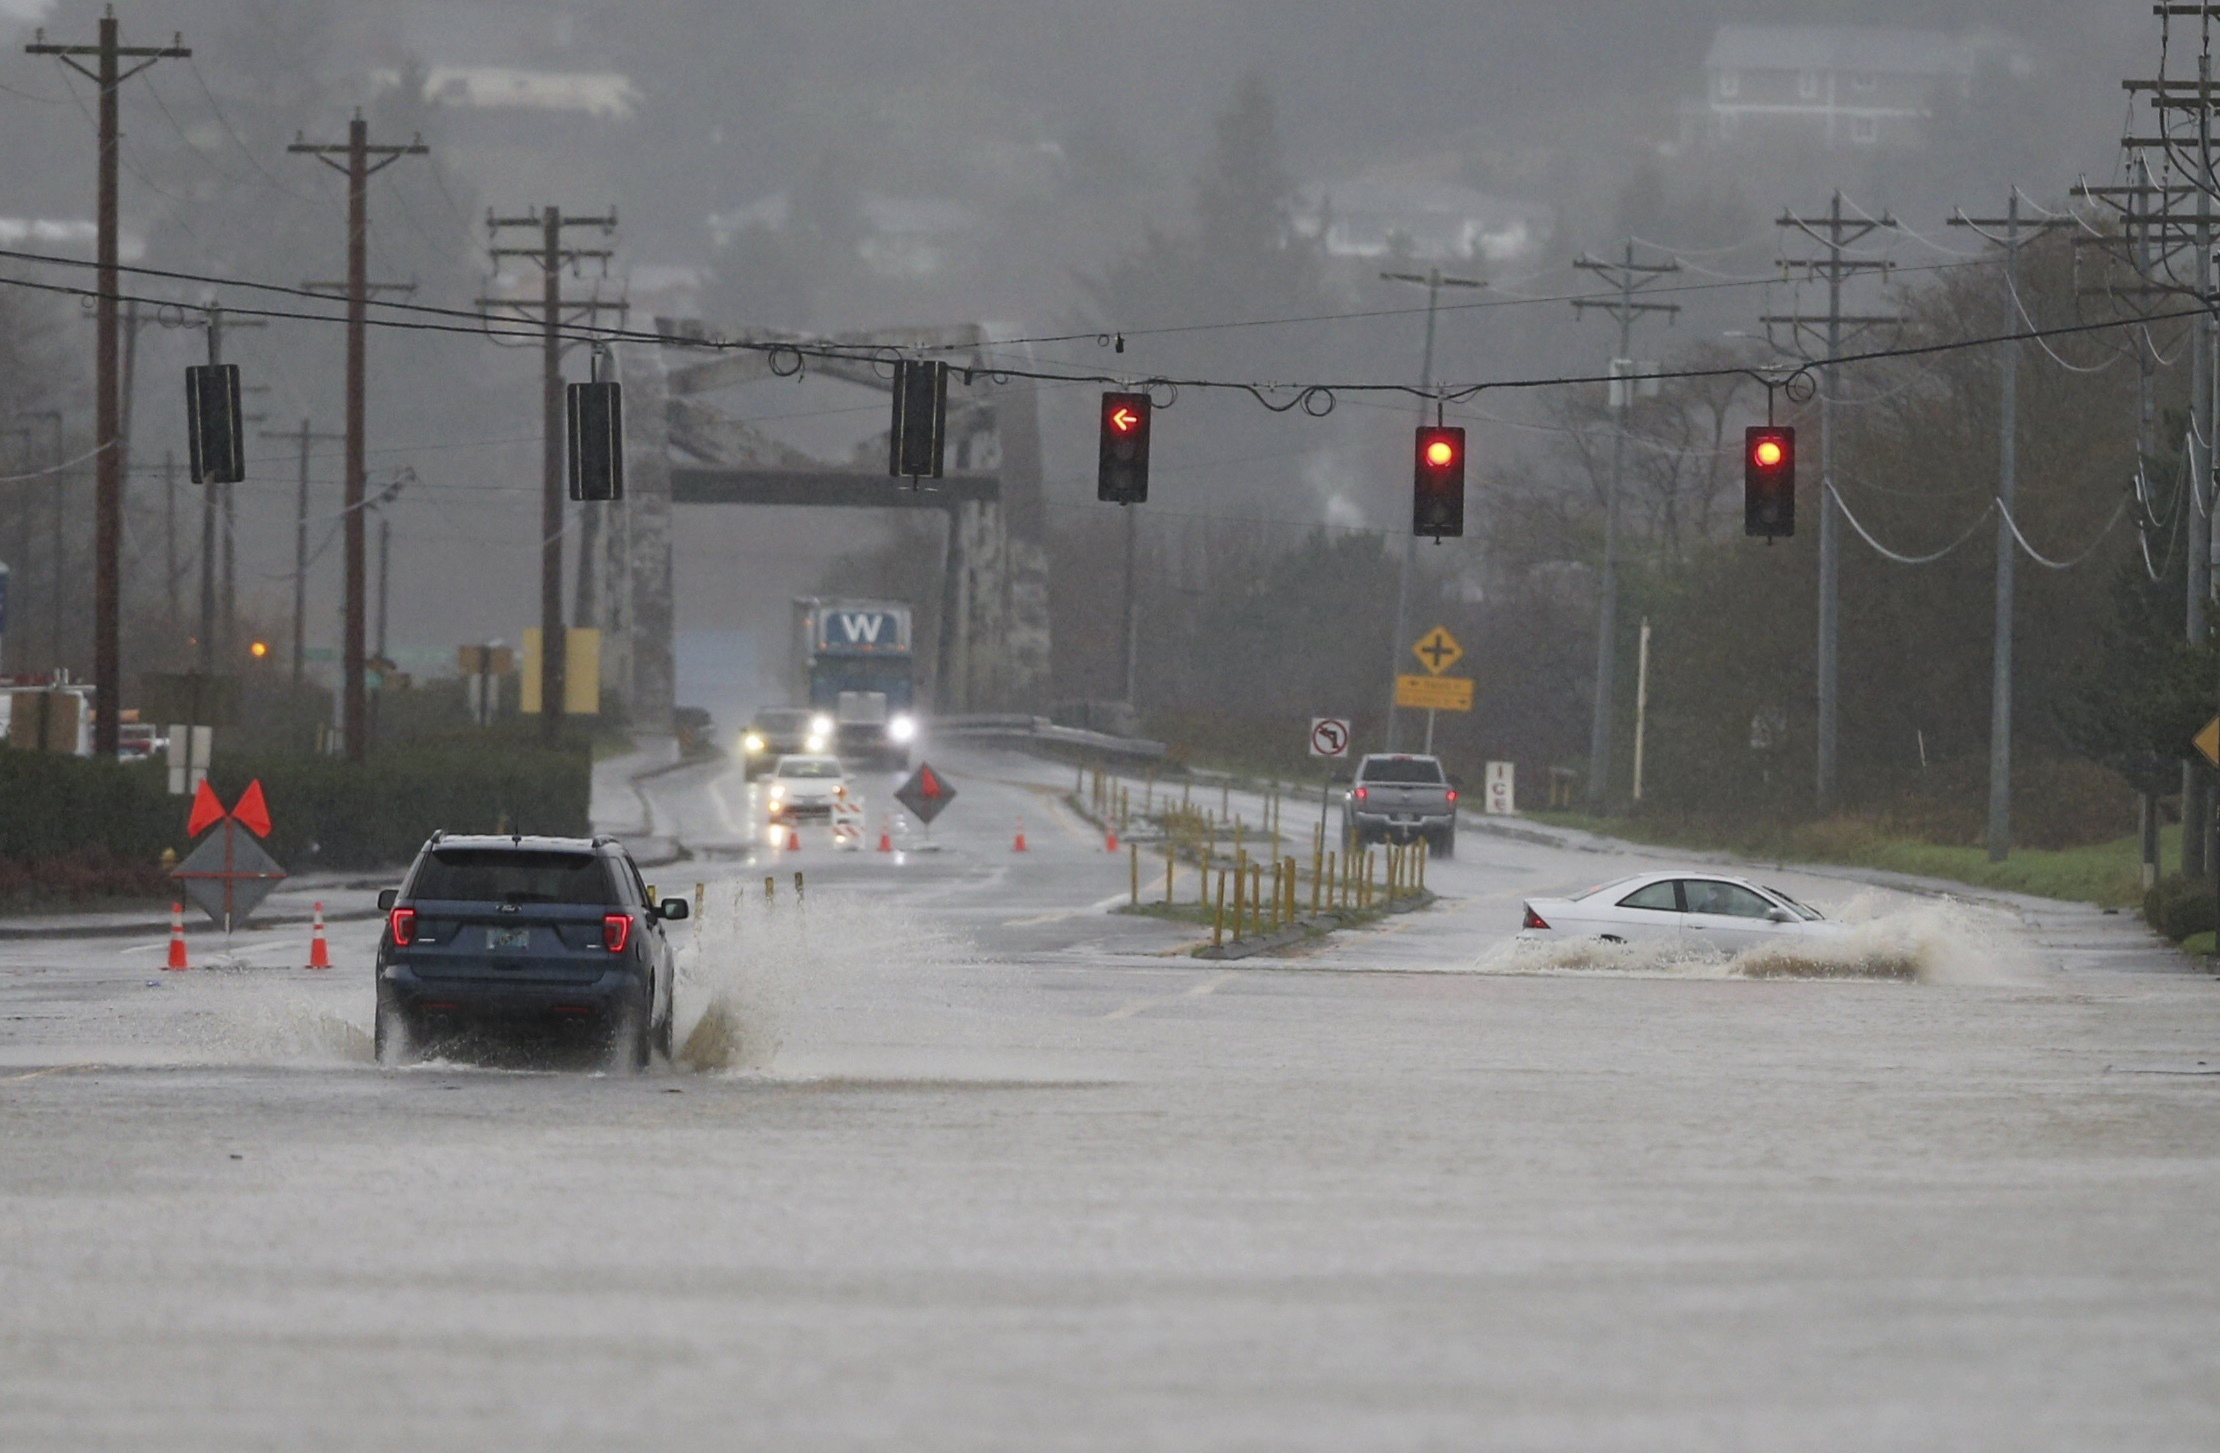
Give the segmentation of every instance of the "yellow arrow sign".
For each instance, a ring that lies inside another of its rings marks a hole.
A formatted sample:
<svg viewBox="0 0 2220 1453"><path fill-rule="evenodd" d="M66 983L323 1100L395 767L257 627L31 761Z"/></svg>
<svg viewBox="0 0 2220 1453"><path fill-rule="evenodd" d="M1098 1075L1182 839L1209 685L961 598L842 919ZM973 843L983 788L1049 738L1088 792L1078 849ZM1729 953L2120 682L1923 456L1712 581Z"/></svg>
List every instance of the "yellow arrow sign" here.
<svg viewBox="0 0 2220 1453"><path fill-rule="evenodd" d="M1437 627L1413 646L1413 650L1430 675L1438 677L1443 675L1460 661L1464 654L1461 646L1445 627Z"/></svg>
<svg viewBox="0 0 2220 1453"><path fill-rule="evenodd" d="M1474 704L1474 681L1464 678L1448 678L1408 675L1397 677L1397 706L1401 708L1456 712L1471 712Z"/></svg>
<svg viewBox="0 0 2220 1453"><path fill-rule="evenodd" d="M2205 727L2193 740L2193 745L2211 762L2216 766L2220 766L2220 718Z"/></svg>

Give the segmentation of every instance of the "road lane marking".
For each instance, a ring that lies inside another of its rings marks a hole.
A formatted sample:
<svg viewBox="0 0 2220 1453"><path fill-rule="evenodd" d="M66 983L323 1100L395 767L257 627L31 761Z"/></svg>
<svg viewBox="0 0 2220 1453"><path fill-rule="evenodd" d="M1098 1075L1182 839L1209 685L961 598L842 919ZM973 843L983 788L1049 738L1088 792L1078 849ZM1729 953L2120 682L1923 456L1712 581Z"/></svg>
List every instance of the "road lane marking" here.
<svg viewBox="0 0 2220 1453"><path fill-rule="evenodd" d="M1004 922L1001 926L1008 928L1026 926L1038 926L1066 921L1077 918L1103 914L1113 907L1129 901L1131 893L1125 892L1114 895L1089 906L1057 911L1037 916Z"/></svg>
<svg viewBox="0 0 2220 1453"><path fill-rule="evenodd" d="M54 1066L27 1073L12 1076L0 1077L0 1084L20 1083L52 1075L93 1070L100 1068L97 1064L85 1064Z"/></svg>
<svg viewBox="0 0 2220 1453"><path fill-rule="evenodd" d="M1134 1001L1105 1016L1107 1020L1115 1021L1135 1017L1152 1009L1174 1005L1187 1000L1210 996L1220 987L1238 976L1233 972L1227 972L1192 987L1177 995Z"/></svg>

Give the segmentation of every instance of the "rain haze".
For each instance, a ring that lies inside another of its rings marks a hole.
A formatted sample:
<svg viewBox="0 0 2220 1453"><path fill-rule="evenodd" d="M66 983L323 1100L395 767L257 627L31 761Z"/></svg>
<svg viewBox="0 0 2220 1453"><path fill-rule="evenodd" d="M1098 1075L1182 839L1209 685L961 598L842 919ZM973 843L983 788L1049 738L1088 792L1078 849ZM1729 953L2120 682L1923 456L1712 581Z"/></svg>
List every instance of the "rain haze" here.
<svg viewBox="0 0 2220 1453"><path fill-rule="evenodd" d="M2220 11L2085 0L909 0L0 0L0 1324L0 1446L2204 1448L2220 1435L2214 931L2220 930L2220 646L2214 642L2216 100L2199 92Z"/></svg>

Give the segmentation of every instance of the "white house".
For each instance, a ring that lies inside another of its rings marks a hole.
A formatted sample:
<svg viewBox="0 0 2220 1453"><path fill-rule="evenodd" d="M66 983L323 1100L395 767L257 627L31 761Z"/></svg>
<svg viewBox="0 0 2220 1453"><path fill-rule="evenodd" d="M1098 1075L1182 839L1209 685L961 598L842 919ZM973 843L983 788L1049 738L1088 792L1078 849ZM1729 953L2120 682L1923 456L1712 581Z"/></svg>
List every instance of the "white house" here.
<svg viewBox="0 0 2220 1453"><path fill-rule="evenodd" d="M1950 92L1965 96L1983 65L1997 65L2020 77L2031 73L2031 61L2013 42L1989 32L1962 36L1919 29L1730 24L1719 29L1706 62L1707 96L1698 113L1703 140L1715 145L1817 144L1827 148L1918 146L1938 101Z"/></svg>

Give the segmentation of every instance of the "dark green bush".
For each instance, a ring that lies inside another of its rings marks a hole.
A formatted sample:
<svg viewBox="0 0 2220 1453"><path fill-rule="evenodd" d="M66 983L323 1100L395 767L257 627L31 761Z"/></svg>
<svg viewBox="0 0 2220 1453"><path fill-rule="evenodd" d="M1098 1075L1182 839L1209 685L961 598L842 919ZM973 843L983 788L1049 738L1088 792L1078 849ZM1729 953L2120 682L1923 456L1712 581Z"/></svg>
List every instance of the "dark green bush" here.
<svg viewBox="0 0 2220 1453"><path fill-rule="evenodd" d="M2147 893L2144 907L2145 917L2155 932L2177 943L2196 934L2214 931L2220 924L2220 913L2217 914L2213 883L2176 876L2162 880Z"/></svg>
<svg viewBox="0 0 2220 1453"><path fill-rule="evenodd" d="M581 836L589 831L591 764L586 750L551 750L517 743L467 740L415 743L375 754L363 765L316 755L219 752L210 781L229 808L253 779L262 781L274 824L267 848L288 871L357 870L402 866L434 829L486 833L504 828L533 833ZM152 865L167 847L186 854L189 799L168 795L166 767L157 763L123 764L0 749L0 865L0 896L21 896L21 885L43 883L64 860L114 864L123 871L101 877L136 881L134 865Z"/></svg>
<svg viewBox="0 0 2220 1453"><path fill-rule="evenodd" d="M253 779L262 781L275 827L266 846L290 871L353 870L405 865L432 831L489 832L504 829L550 835L583 835L589 832L591 761L586 752L465 741L417 744L377 753L362 765L327 756L217 756L210 780L228 807Z"/></svg>

